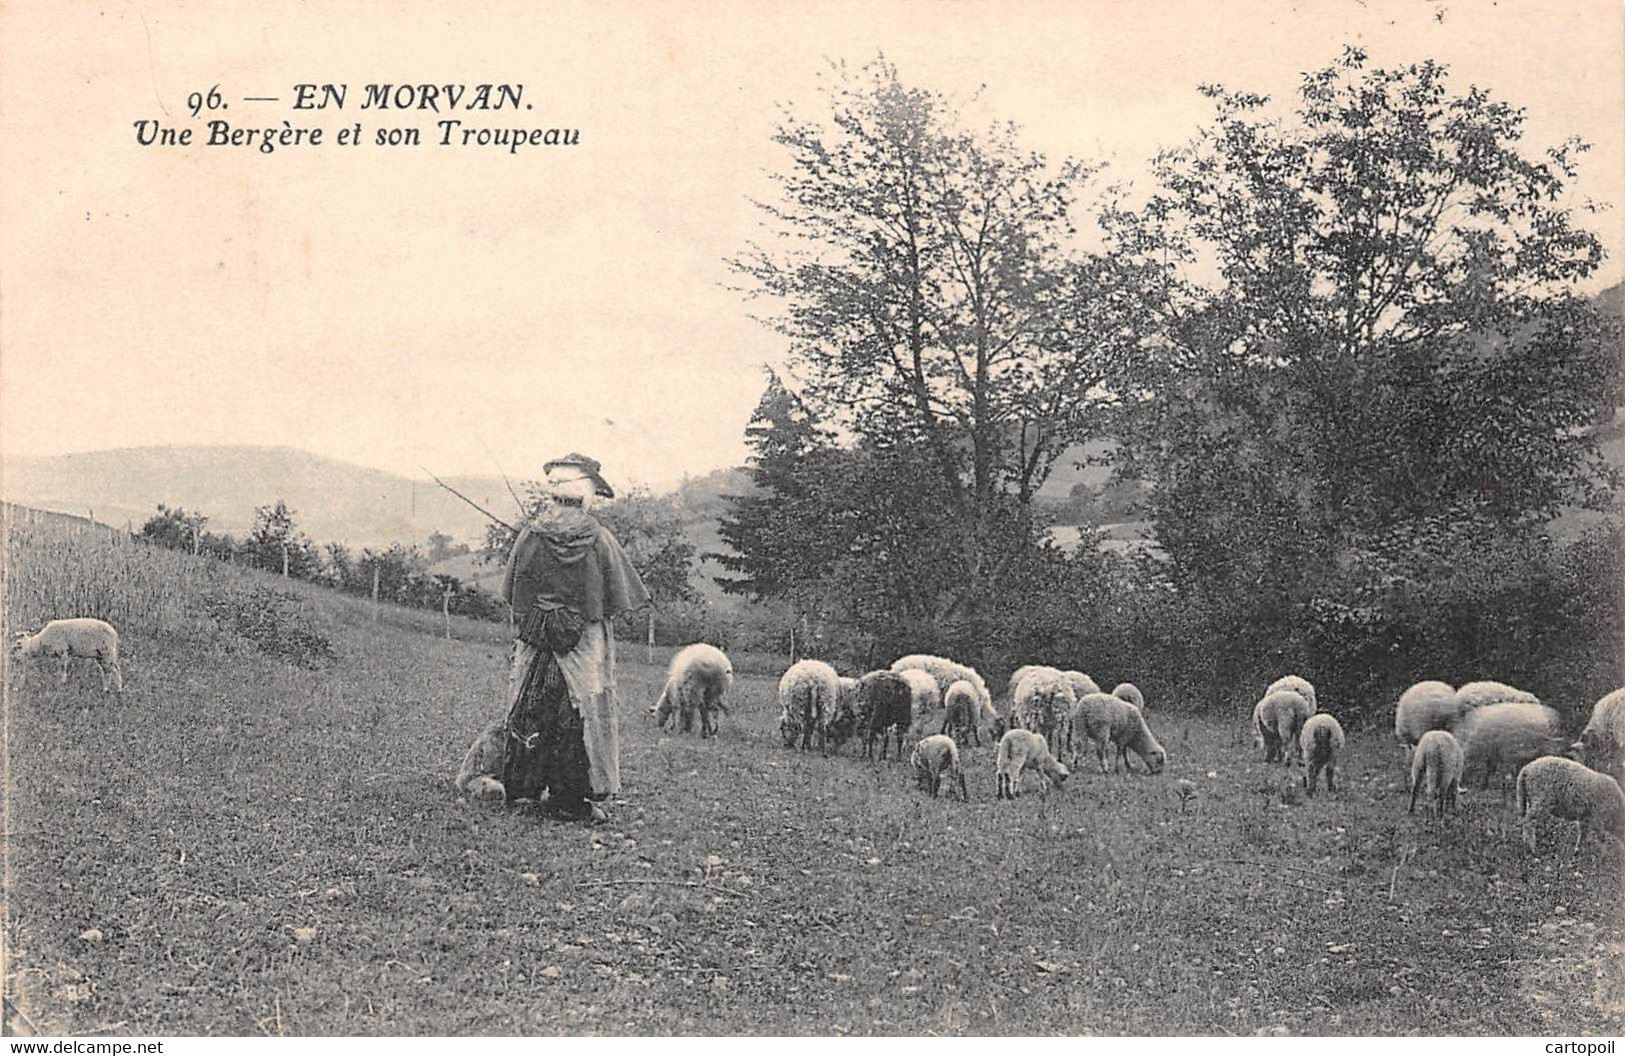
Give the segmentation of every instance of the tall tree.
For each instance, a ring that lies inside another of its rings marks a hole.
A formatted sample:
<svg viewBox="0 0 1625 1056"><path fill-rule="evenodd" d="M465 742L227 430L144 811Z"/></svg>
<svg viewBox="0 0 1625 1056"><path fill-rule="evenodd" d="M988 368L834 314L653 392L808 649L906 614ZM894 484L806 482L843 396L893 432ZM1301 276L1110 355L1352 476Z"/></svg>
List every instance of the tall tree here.
<svg viewBox="0 0 1625 1056"><path fill-rule="evenodd" d="M772 238L732 262L754 293L777 303L768 321L790 339L794 363L810 383L804 397L820 415L869 439L916 444L928 454L939 501L962 528L963 587L945 599L944 614L987 595L1009 561L1032 541L1027 519L1033 498L1061 452L1090 433L1109 354L1122 343L1121 308L1101 290L1102 268L1070 250L1072 210L1094 170L1070 158L1058 165L1019 146L1014 125L973 133L960 128L959 107L941 94L905 86L894 67L882 58L854 72L835 65L828 91L829 114L811 122L788 115L774 138L788 153L785 169L775 174L781 200L763 204Z"/></svg>
<svg viewBox="0 0 1625 1056"><path fill-rule="evenodd" d="M1179 573L1223 591L1263 586L1288 593L1355 560L1376 557L1392 571L1473 537L1516 531L1549 519L1566 503L1597 503L1613 483L1586 430L1609 401L1605 325L1574 291L1603 259L1598 238L1579 223L1566 189L1584 145L1570 140L1533 159L1520 150L1524 113L1476 87L1452 95L1445 68L1431 61L1398 69L1368 68L1365 53L1350 47L1336 64L1303 76L1295 114L1282 118L1262 96L1207 86L1217 114L1192 143L1155 159L1155 192L1136 208L1120 202L1104 215L1115 266L1141 293L1140 373L1118 389L1134 398L1121 430L1124 475L1155 482L1151 505L1160 539Z"/></svg>

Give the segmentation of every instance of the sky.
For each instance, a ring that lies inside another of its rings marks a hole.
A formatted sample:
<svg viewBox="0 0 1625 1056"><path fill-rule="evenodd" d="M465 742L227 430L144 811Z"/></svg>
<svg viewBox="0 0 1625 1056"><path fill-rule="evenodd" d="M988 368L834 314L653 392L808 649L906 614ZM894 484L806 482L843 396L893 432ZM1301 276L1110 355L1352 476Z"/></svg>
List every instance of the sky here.
<svg viewBox="0 0 1625 1056"><path fill-rule="evenodd" d="M1135 180L1157 149L1186 141L1211 111L1195 86L1210 81L1290 99L1300 72L1331 63L1347 43L1367 48L1375 66L1434 59L1450 65L1454 88L1477 84L1529 111L1525 145L1534 152L1575 133L1593 144L1572 192L1617 205L1595 221L1611 256L1597 288L1625 276L1625 16L1618 2L1334 0L1312 3L1126 2L598 3L257 5L19 0L0 13L0 452L35 455L157 444L281 444L399 473L540 475L542 461L570 450L597 456L612 482L661 487L744 459L743 430L784 343L753 318L724 262L763 234L755 205L783 156L770 140L782 104L817 115L819 75L830 58L858 66L882 52L910 82L974 101L971 119L1017 121L1032 148L1109 163L1105 180ZM434 146L436 115L358 110L363 84L523 83L528 112L451 115L476 125L579 128L579 145L521 150ZM329 143L262 154L249 147L139 146L134 122L148 120L204 138L210 117L247 127L322 126ZM429 142L419 147L338 146L331 139L352 122L419 127ZM349 84L345 110L292 111L296 83ZM190 116L187 97L217 85L227 109Z"/></svg>

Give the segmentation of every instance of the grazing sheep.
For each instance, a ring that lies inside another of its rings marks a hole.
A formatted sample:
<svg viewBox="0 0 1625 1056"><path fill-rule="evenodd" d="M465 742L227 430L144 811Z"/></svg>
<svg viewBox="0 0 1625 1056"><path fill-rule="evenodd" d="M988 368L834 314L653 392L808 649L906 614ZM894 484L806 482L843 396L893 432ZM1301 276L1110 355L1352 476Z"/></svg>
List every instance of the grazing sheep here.
<svg viewBox="0 0 1625 1056"><path fill-rule="evenodd" d="M940 693L944 694L954 681L964 680L969 682L976 688L979 698L986 704L991 704L991 696L982 677L972 668L941 657L921 654L914 654L897 659L890 668L894 673L909 670L919 670L931 675L936 682Z"/></svg>
<svg viewBox="0 0 1625 1056"><path fill-rule="evenodd" d="M121 694L123 689L122 676L119 664L119 634L113 626L102 620L90 618L69 618L50 621L35 634L17 633L13 648L20 657L52 656L60 659L60 685L67 685L70 658L94 659L101 671L103 692L107 691L110 685Z"/></svg>
<svg viewBox="0 0 1625 1056"><path fill-rule="evenodd" d="M917 669L908 669L898 673L909 683L913 700L913 721L916 729L923 730L943 706L945 691L938 687L935 679L927 672Z"/></svg>
<svg viewBox="0 0 1625 1056"><path fill-rule="evenodd" d="M788 669L781 678L778 691L781 708L780 729L786 748L794 748L799 737L801 750L808 750L815 734L821 751L827 752L830 722L836 716L840 693L839 677L833 668L822 661L807 659L798 662Z"/></svg>
<svg viewBox="0 0 1625 1056"><path fill-rule="evenodd" d="M1456 689L1441 681L1429 680L1414 684L1402 693L1396 705L1394 730L1396 738L1407 747L1415 746L1427 732L1434 730L1447 730L1453 727L1460 715L1456 708Z"/></svg>
<svg viewBox="0 0 1625 1056"><path fill-rule="evenodd" d="M1487 790L1493 777L1501 774L1514 775L1527 763L1540 756L1560 753L1565 744L1558 735L1560 718L1554 709L1539 704L1518 702L1504 702L1485 705L1468 712L1459 722L1455 731L1465 753L1465 775L1480 774L1479 787Z"/></svg>
<svg viewBox="0 0 1625 1056"><path fill-rule="evenodd" d="M1525 841L1532 854L1536 849L1536 822L1541 816L1577 821L1575 849L1577 853L1588 822L1605 834L1625 841L1625 794L1616 781L1573 760L1557 756L1545 756L1529 762L1520 769L1516 781L1516 809L1523 822Z"/></svg>
<svg viewBox="0 0 1625 1056"><path fill-rule="evenodd" d="M1587 766L1596 771L1610 775L1617 781L1625 780L1625 713L1625 687L1609 693L1596 703L1590 718L1579 739L1572 746Z"/></svg>
<svg viewBox="0 0 1625 1056"><path fill-rule="evenodd" d="M1076 768L1085 738L1094 743L1101 773L1107 772L1106 757L1108 743L1115 747L1111 769L1115 773L1120 760L1125 769L1133 772L1126 753L1131 750L1141 757L1149 773L1159 773L1166 763L1166 752L1151 732L1140 710L1131 703L1108 693L1085 694L1078 702L1071 715L1071 726L1076 734L1073 763Z"/></svg>
<svg viewBox="0 0 1625 1056"><path fill-rule="evenodd" d="M1018 685L1011 709L1011 724L1040 734L1060 752L1070 741L1071 714L1076 704L1076 696L1071 682L1064 673L1051 669L1040 669L1026 675Z"/></svg>
<svg viewBox="0 0 1625 1056"><path fill-rule="evenodd" d="M901 760L904 734L912 727L914 697L909 681L897 672L881 670L867 673L858 680L857 730L866 736L865 757L872 760L874 756L873 746L877 734L881 742L881 760L887 759L888 731L895 730L897 747L894 759Z"/></svg>
<svg viewBox="0 0 1625 1056"><path fill-rule="evenodd" d="M961 679L950 686L944 698L945 709L940 734L956 735L962 732L974 735L982 718L981 705L973 685Z"/></svg>
<svg viewBox="0 0 1625 1056"><path fill-rule="evenodd" d="M669 666L668 677L659 696L650 709L660 728L664 729L674 713L679 716L678 727L681 732L691 732L696 714L700 719L701 738L715 735L717 731L713 711L727 711L721 700L733 684L733 671L730 661L720 649L706 643L696 643L685 647L674 656Z"/></svg>
<svg viewBox="0 0 1625 1056"><path fill-rule="evenodd" d="M1041 794L1047 794L1048 785L1052 784L1059 790L1069 775L1068 769L1052 755L1046 742L1041 735L1022 729L1011 729L1004 734L999 743L996 761L996 798L1019 798L1022 779L1026 770L1036 770L1048 780L1040 786Z"/></svg>
<svg viewBox="0 0 1625 1056"><path fill-rule="evenodd" d="M490 796L505 797L505 787L500 779L504 766L504 752L507 733L507 721L503 718L494 721L482 731L468 749L454 782L454 788L477 797Z"/></svg>
<svg viewBox="0 0 1625 1056"><path fill-rule="evenodd" d="M1313 796L1320 771L1324 768L1326 775L1326 785L1329 792L1335 792L1335 772L1337 758L1342 751L1345 741L1344 732L1338 720L1328 713L1318 712L1305 721L1300 733L1300 751L1306 761L1305 787L1308 794Z"/></svg>
<svg viewBox="0 0 1625 1056"><path fill-rule="evenodd" d="M1063 671L1050 665L1026 665L1014 671L1007 685L1006 695L1009 700L1013 701L1017 695L1021 682L1029 675L1042 672L1059 674L1065 677L1077 698L1086 694L1100 692L1100 688L1089 675L1076 671Z"/></svg>
<svg viewBox="0 0 1625 1056"><path fill-rule="evenodd" d="M1073 670L1061 672L1071 685L1075 696L1081 696L1102 691L1099 686L1089 675Z"/></svg>
<svg viewBox="0 0 1625 1056"><path fill-rule="evenodd" d="M1500 682L1490 681L1477 681L1465 684L1456 691L1456 708L1458 717L1465 716L1468 712L1487 705L1499 703L1517 703L1540 704L1535 695Z"/></svg>
<svg viewBox="0 0 1625 1056"><path fill-rule="evenodd" d="M1409 812L1414 813L1418 795L1426 789L1425 803L1430 819L1441 815L1447 807L1454 811L1464 766L1464 752L1456 738L1449 731L1434 729L1423 734L1415 747L1410 766L1410 803Z"/></svg>
<svg viewBox="0 0 1625 1056"><path fill-rule="evenodd" d="M1298 739L1302 726L1313 712L1307 700L1297 691L1288 689L1269 692L1256 704L1253 717L1255 729L1266 752L1265 762L1280 761L1285 765L1292 765L1286 749L1290 744L1292 756L1302 755Z"/></svg>
<svg viewBox="0 0 1625 1056"><path fill-rule="evenodd" d="M838 690L836 707L833 716L827 721L827 735L832 746L838 749L857 731L858 679L846 676L838 676Z"/></svg>
<svg viewBox="0 0 1625 1056"><path fill-rule="evenodd" d="M910 765L915 773L921 789L929 791L933 798L937 798L942 779L946 775L950 782L950 788L956 783L963 801L968 802L968 793L957 746L951 737L943 735L933 735L920 740L916 745L910 757Z"/></svg>
<svg viewBox="0 0 1625 1056"><path fill-rule="evenodd" d="M1295 692L1305 700L1309 707L1309 713L1313 714L1319 709L1314 686L1307 680L1294 674L1290 674L1277 680L1268 687L1264 695L1266 697L1278 691L1287 690Z"/></svg>
<svg viewBox="0 0 1625 1056"><path fill-rule="evenodd" d="M1132 704L1139 710L1143 712L1145 708L1145 702L1143 694L1133 683L1123 682L1113 688L1111 695Z"/></svg>

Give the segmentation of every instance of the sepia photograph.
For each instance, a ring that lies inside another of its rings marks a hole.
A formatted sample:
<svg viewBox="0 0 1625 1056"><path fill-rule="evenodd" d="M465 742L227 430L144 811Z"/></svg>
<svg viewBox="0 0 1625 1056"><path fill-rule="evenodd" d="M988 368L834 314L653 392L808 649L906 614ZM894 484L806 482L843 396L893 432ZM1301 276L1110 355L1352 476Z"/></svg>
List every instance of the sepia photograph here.
<svg viewBox="0 0 1625 1056"><path fill-rule="evenodd" d="M1232 1038L1339 1037L1525 1039L1518 1052L1606 1053L1625 1031L1625 17L1619 0L1024 0L381 1L286 5L13 2L0 7L0 683L1 1029L16 1052L186 1053L185 1039L667 1036Z"/></svg>

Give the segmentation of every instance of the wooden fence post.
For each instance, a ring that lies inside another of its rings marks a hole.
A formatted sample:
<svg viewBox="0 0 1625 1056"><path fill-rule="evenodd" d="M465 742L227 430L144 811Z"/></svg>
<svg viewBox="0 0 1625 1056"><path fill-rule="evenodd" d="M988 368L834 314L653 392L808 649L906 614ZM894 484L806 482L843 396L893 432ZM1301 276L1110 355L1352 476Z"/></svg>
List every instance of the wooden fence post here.
<svg viewBox="0 0 1625 1056"><path fill-rule="evenodd" d="M452 595L452 589L449 583L447 583L443 597L443 612L445 623L445 636L447 640L451 640L452 636L449 612L449 605Z"/></svg>
<svg viewBox="0 0 1625 1056"><path fill-rule="evenodd" d="M380 567L375 563L373 574L372 589L372 616L373 622L377 622L379 618L379 598L380 576Z"/></svg>
<svg viewBox="0 0 1625 1056"><path fill-rule="evenodd" d="M289 572L289 564L288 551L285 542L282 546L282 575L284 579L288 578Z"/></svg>
<svg viewBox="0 0 1625 1056"><path fill-rule="evenodd" d="M651 608L648 617L647 648L646 657L646 662L653 665L653 654L655 643L655 635L654 614Z"/></svg>

